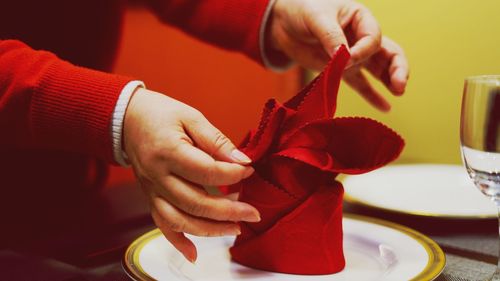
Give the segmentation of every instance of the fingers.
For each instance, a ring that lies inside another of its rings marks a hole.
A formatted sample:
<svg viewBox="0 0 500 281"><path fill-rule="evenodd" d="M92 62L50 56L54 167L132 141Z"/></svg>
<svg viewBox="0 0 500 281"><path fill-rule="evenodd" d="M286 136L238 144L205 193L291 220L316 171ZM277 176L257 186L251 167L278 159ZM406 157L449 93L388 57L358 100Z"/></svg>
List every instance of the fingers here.
<svg viewBox="0 0 500 281"><path fill-rule="evenodd" d="M233 143L219 130L212 125L201 113L183 120L184 130L194 142L196 147L187 141L182 141L176 146L176 150L172 155L170 168L176 174L181 176L190 181L203 185L228 185L236 183L249 176L253 173L253 168L241 165L251 164L251 159L235 147Z"/></svg>
<svg viewBox="0 0 500 281"><path fill-rule="evenodd" d="M379 80L395 95L403 95L407 84L409 72L408 62L401 47L387 37L383 37L380 50L370 58L363 64L371 74ZM390 111L390 105L384 97L373 87L360 70L360 67L347 69L344 75L344 80L371 104L382 111Z"/></svg>
<svg viewBox="0 0 500 281"><path fill-rule="evenodd" d="M409 72L406 59L405 59L400 56L395 56L392 63L389 71L390 75L391 86L390 89L393 93L397 95L401 95L404 93L408 80Z"/></svg>
<svg viewBox="0 0 500 281"><path fill-rule="evenodd" d="M331 57L336 49L343 44L347 47L349 46L346 37L342 28L338 22L335 16L314 15L310 17L308 26L313 35L318 38L322 45L326 53Z"/></svg>
<svg viewBox="0 0 500 281"><path fill-rule="evenodd" d="M224 196L226 198L232 201L234 201L238 200L239 194L238 192L233 192L235 193L231 193Z"/></svg>
<svg viewBox="0 0 500 281"><path fill-rule="evenodd" d="M286 42L289 47L287 50L287 55L294 58L299 63L304 67L316 71L320 71L323 69L330 59L329 55L325 52L322 46L319 42L290 41Z"/></svg>
<svg viewBox="0 0 500 281"><path fill-rule="evenodd" d="M186 131L198 147L218 160L233 162L245 165L251 163L251 159L236 148L234 144L219 130L216 128L200 113L188 119L183 121Z"/></svg>
<svg viewBox="0 0 500 281"><path fill-rule="evenodd" d="M226 198L208 195L205 191L189 182L174 175L169 175L164 179L161 191L157 187L156 191L179 209L188 214L198 217L206 218L219 221L230 221L234 222L239 221L255 222L260 221L260 216L257 210L252 206L246 203L237 201L233 201Z"/></svg>
<svg viewBox="0 0 500 281"><path fill-rule="evenodd" d="M260 217L257 210L248 204L208 195L199 185L226 185L233 184L253 174L253 168L236 163L229 163L229 157L235 158L241 162L250 163L241 155L235 155L233 144L207 121L203 117L200 113L186 105L158 93L145 90L144 94L136 94L132 106L133 111L128 113L126 136L128 145L127 153L143 189L151 200L153 219L168 240L191 261L196 260L196 250L192 242L184 236L182 232L207 236L236 234L240 231L235 221L259 221ZM199 123L189 123L189 120L198 120ZM217 161L210 154L223 160Z"/></svg>
<svg viewBox="0 0 500 281"><path fill-rule="evenodd" d="M197 251L195 245L187 238L185 236L182 232L176 232L172 231L160 216L157 211L152 210L152 216L153 220L165 237L179 252L183 254L186 259L192 263L196 262L197 256Z"/></svg>
<svg viewBox="0 0 500 281"><path fill-rule="evenodd" d="M238 164L214 160L212 157L203 151L186 141L179 140L177 144L169 154L168 160L168 164L170 171L192 182L202 185L208 185L212 186L219 185L229 185L234 184L251 175L254 171L252 167Z"/></svg>
<svg viewBox="0 0 500 281"><path fill-rule="evenodd" d="M403 94L408 80L409 74L409 68L408 61L406 57L402 48L397 44L389 38L385 37L383 41L384 43L383 45L389 54L389 58L393 54L389 69L389 73L391 84L390 88L392 92L398 95Z"/></svg>
<svg viewBox="0 0 500 281"><path fill-rule="evenodd" d="M381 44L381 32L378 24L375 18L368 9L361 5L357 4L353 6L352 11L348 13L347 19L344 23L335 16L325 16L319 15L311 18L309 26L310 30L315 37L318 38L327 54L331 57L335 49L342 44L349 46L347 38L342 25L347 25L346 30L349 34L349 38L352 44L350 51L351 53L351 58L348 64L347 68L360 64L378 51Z"/></svg>
<svg viewBox="0 0 500 281"><path fill-rule="evenodd" d="M366 63L366 68L377 78L384 83L384 84L394 95L402 95L404 92L408 81L409 71L408 61L401 47L385 36L382 41L382 49L373 58Z"/></svg>
<svg viewBox="0 0 500 281"><path fill-rule="evenodd" d="M172 199L169 195L175 196L170 202L163 198L158 197L150 186L144 186L151 199L152 211L152 216L155 223L162 232L168 241L191 262L195 261L197 257L197 252L195 246L189 239L185 237L184 233L200 236L210 236L239 235L241 232L239 226L234 222L242 220L252 222L260 221L260 217L257 210L253 207L245 203L232 201L226 198L210 197L206 193L177 177L171 175L171 181L165 190L168 198Z"/></svg>
<svg viewBox="0 0 500 281"><path fill-rule="evenodd" d="M386 112L390 110L390 105L384 97L373 87L365 76L360 70L359 68L351 68L345 72L344 77L345 82L351 86L355 90L366 100L375 107L381 111Z"/></svg>
<svg viewBox="0 0 500 281"><path fill-rule="evenodd" d="M196 217L188 214L178 209L166 201L158 197L153 199L153 209L152 213L157 213L157 221L163 228L167 228L175 232L183 232L198 236L212 237L214 236L237 235L241 233L239 226L233 222L223 222L210 220Z"/></svg>
<svg viewBox="0 0 500 281"><path fill-rule="evenodd" d="M360 64L377 52L380 48L382 37L380 28L375 18L367 8L361 5L360 4L355 12L354 12L351 25L353 44L351 48L351 59L347 67Z"/></svg>

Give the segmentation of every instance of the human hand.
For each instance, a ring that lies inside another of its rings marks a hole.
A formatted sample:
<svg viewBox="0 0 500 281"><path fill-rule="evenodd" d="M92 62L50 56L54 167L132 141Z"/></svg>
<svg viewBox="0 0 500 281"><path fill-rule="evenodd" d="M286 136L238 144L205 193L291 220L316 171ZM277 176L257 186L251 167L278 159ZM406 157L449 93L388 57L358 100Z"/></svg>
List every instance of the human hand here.
<svg viewBox="0 0 500 281"><path fill-rule="evenodd" d="M183 233L187 233L199 236L211 236L236 235L241 233L237 221L256 222L260 220L259 212L249 204L211 195L203 189L202 185L227 185L236 183L252 174L254 170L248 165L252 161L237 149L230 140L205 119L200 112L189 106L159 93L140 88L134 94L126 111L124 127L124 147L137 177L150 202L153 220L168 240L192 263L196 260L197 254L195 246Z"/></svg>
<svg viewBox="0 0 500 281"><path fill-rule="evenodd" d="M344 76L344 81L354 89L372 105L382 111L389 111L391 106L380 92L374 88L361 70L364 68L377 79L383 83L388 90L394 95L399 96L404 93L407 83L409 75L409 69L408 62L401 47L392 40L384 36L382 39L381 48L373 55L359 64L353 66L345 71Z"/></svg>
<svg viewBox="0 0 500 281"><path fill-rule="evenodd" d="M361 71L363 67L378 79L395 95L403 94L407 83L409 70L407 60L401 48L396 43L382 35L378 23L369 10L359 3L349 0L317 0L313 1L297 0L277 0L274 6L267 31L266 46L273 53L283 53L289 58L307 68L319 71L324 67L338 47L343 44L350 48L351 58L348 64L345 76L345 81L373 105L384 112L390 109L390 105L385 99L370 83Z"/></svg>

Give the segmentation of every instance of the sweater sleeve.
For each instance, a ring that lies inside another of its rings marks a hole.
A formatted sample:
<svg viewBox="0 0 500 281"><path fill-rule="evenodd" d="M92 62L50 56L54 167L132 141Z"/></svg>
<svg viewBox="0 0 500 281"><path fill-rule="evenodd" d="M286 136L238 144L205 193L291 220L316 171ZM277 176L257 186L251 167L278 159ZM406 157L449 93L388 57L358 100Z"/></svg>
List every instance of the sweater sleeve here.
<svg viewBox="0 0 500 281"><path fill-rule="evenodd" d="M79 67L57 58L54 54L44 51L35 51L21 42L14 40L0 40L0 130L1 134L0 143L1 147L5 149L23 147L52 148L71 151L91 155L112 162L113 156L110 125L114 108L119 95L125 85L133 79Z"/></svg>
<svg viewBox="0 0 500 281"><path fill-rule="evenodd" d="M161 20L167 23L180 28L189 34L194 36L202 40L230 50L240 51L262 64L263 63L261 49L263 42L262 38L265 31L265 19L268 15L273 1L265 0L178 0L147 0Z"/></svg>

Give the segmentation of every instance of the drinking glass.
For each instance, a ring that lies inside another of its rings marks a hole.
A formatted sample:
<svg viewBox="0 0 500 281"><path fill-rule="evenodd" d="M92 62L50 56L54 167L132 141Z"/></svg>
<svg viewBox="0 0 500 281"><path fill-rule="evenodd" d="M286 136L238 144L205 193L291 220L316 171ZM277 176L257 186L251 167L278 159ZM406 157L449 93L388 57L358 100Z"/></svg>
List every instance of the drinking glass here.
<svg viewBox="0 0 500 281"><path fill-rule="evenodd" d="M470 77L465 79L462 101L460 134L463 162L469 175L481 192L487 196L496 204L499 214L499 234L500 232L500 119L500 75L490 75L486 76L478 76ZM497 268L490 280L500 280L500 253L499 260L497 264Z"/></svg>

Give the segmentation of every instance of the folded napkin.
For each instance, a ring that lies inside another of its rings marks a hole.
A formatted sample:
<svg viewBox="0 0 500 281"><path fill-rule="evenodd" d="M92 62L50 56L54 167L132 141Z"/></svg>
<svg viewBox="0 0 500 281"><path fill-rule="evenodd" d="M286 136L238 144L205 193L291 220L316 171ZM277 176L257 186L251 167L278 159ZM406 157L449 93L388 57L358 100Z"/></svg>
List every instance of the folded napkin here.
<svg viewBox="0 0 500 281"><path fill-rule="evenodd" d="M253 161L255 172L252 176L228 189L240 191L239 200L251 204L259 210L262 220L257 223L241 223L241 231L230 251L233 260L246 266L269 271L298 274L330 274L342 270L345 265L342 236L342 209L343 187L335 178L339 174L358 174L367 172L382 166L395 159L403 149L404 142L400 136L382 124L368 118L332 118L336 108L336 98L343 71L350 56L346 47L342 46L337 50L329 63L321 74L298 94L282 105L272 98L266 104L258 128L250 132L240 147Z"/></svg>

